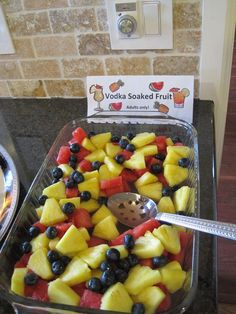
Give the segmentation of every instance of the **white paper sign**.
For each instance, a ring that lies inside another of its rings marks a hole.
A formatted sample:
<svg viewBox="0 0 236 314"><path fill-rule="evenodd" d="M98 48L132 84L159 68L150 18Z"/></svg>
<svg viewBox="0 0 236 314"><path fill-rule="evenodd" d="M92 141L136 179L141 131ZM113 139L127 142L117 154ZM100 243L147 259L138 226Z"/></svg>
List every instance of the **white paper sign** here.
<svg viewBox="0 0 236 314"><path fill-rule="evenodd" d="M194 76L89 76L87 80L88 115L104 111L115 111L122 115L128 112L133 115L141 115L140 111L151 112L158 112L165 113L169 115L186 121L192 124L193 110L194 82Z"/></svg>

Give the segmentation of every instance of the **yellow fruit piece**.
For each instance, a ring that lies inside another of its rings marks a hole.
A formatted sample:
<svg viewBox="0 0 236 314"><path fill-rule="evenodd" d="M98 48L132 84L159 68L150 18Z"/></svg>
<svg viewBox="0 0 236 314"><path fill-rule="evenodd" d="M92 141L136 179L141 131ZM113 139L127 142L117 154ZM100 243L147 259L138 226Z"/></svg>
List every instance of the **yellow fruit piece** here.
<svg viewBox="0 0 236 314"><path fill-rule="evenodd" d="M41 248L37 250L30 256L27 267L30 269L43 279L47 280L51 280L54 276L54 275L51 270L51 265L48 260L47 255L48 250L45 248Z"/></svg>
<svg viewBox="0 0 236 314"><path fill-rule="evenodd" d="M60 168L63 172L63 178L68 177L73 173L74 169L67 164L61 164L57 167Z"/></svg>
<svg viewBox="0 0 236 314"><path fill-rule="evenodd" d="M158 210L161 212L171 213L175 213L176 212L175 207L171 198L172 197L166 196L165 196L161 198L158 204Z"/></svg>
<svg viewBox="0 0 236 314"><path fill-rule="evenodd" d="M144 169L146 167L145 158L144 160L144 155L141 153L136 153L132 155L130 159L125 161L124 163L124 167L130 169Z"/></svg>
<svg viewBox="0 0 236 314"><path fill-rule="evenodd" d="M84 179L84 180L88 180L92 178L97 178L99 181L99 174L98 170L93 170L95 171L87 172L83 173Z"/></svg>
<svg viewBox="0 0 236 314"><path fill-rule="evenodd" d="M160 271L156 269L154 270L147 266L135 265L129 272L128 277L124 283L125 288L127 289L128 293L132 295L136 295L140 293L145 289L158 283L161 281L161 276Z"/></svg>
<svg viewBox="0 0 236 314"><path fill-rule="evenodd" d="M103 162L106 155L104 151L102 149L98 149L96 150L90 154L85 157L85 160L87 160L91 162L97 161L102 162Z"/></svg>
<svg viewBox="0 0 236 314"><path fill-rule="evenodd" d="M116 238L119 234L119 231L118 231L113 219L112 216L108 216L105 218L97 224L95 226L93 231L93 235L101 238L107 240L112 240Z"/></svg>
<svg viewBox="0 0 236 314"><path fill-rule="evenodd" d="M46 235L45 233L42 233L40 234L35 238L31 240L32 252L35 252L37 249L42 248L48 248L50 240Z"/></svg>
<svg viewBox="0 0 236 314"><path fill-rule="evenodd" d="M166 139L166 145L169 146L173 146L174 144L171 138L170 137Z"/></svg>
<svg viewBox="0 0 236 314"><path fill-rule="evenodd" d="M35 209L35 210L39 219L41 218L43 209L43 206L41 206Z"/></svg>
<svg viewBox="0 0 236 314"><path fill-rule="evenodd" d="M90 213L91 213L97 210L100 206L100 205L97 200L93 199L88 200L90 201L85 201L81 202L80 207L80 208L84 208L85 209Z"/></svg>
<svg viewBox="0 0 236 314"><path fill-rule="evenodd" d="M80 197L74 197L72 198L60 199L59 202L60 207L64 207L62 206L69 202L74 204L76 208L79 208L80 206Z"/></svg>
<svg viewBox="0 0 236 314"><path fill-rule="evenodd" d="M117 219L108 208L106 205L102 205L92 216L91 222L95 225L108 216L111 216L115 224L117 221Z"/></svg>
<svg viewBox="0 0 236 314"><path fill-rule="evenodd" d="M56 248L56 246L60 239L57 237L53 239L49 241L49 242L48 246L50 250L55 250Z"/></svg>
<svg viewBox="0 0 236 314"><path fill-rule="evenodd" d="M90 238L90 236L88 231L85 227L82 227L78 228L78 229L86 241L88 241Z"/></svg>
<svg viewBox="0 0 236 314"><path fill-rule="evenodd" d="M65 284L60 278L57 279L49 283L48 288L48 294L50 302L64 304L68 305L77 306L79 305L80 299L79 295L72 290L69 286Z"/></svg>
<svg viewBox="0 0 236 314"><path fill-rule="evenodd" d="M11 291L18 295L23 296L24 296L24 290L25 286L24 282L24 278L28 271L28 269L26 268L15 268L13 274L11 278Z"/></svg>
<svg viewBox="0 0 236 314"><path fill-rule="evenodd" d="M99 182L97 178L91 178L91 179L84 181L78 184L78 188L80 192L87 191L91 193L91 197L94 199L98 199L99 195L100 188L99 186Z"/></svg>
<svg viewBox="0 0 236 314"><path fill-rule="evenodd" d="M191 150L190 147L186 146L170 146L168 147L167 148L167 153L170 153L168 152L173 151L181 156L181 158L188 158L190 154Z"/></svg>
<svg viewBox="0 0 236 314"><path fill-rule="evenodd" d="M102 133L92 136L90 139L93 145L97 147L99 149L103 149L105 147L106 143L110 142L111 136L111 132L105 132L107 133Z"/></svg>
<svg viewBox="0 0 236 314"><path fill-rule="evenodd" d="M155 201L159 201L161 199L162 195L162 183L158 182L154 183L153 183L137 187L138 193L144 196L146 196L154 200Z"/></svg>
<svg viewBox="0 0 236 314"><path fill-rule="evenodd" d="M138 148L142 147L151 143L155 140L155 133L143 132L144 133L140 133L135 136L131 141L131 143L135 145L136 148Z"/></svg>
<svg viewBox="0 0 236 314"><path fill-rule="evenodd" d="M124 167L116 162L115 160L110 157L106 156L104 159L104 163L105 163L108 169L113 175L118 176L119 176L122 171Z"/></svg>
<svg viewBox="0 0 236 314"><path fill-rule="evenodd" d="M164 166L168 164L178 165L178 162L182 157L174 151L172 150L170 150L167 154L165 159L163 165Z"/></svg>
<svg viewBox="0 0 236 314"><path fill-rule="evenodd" d="M124 245L115 245L117 246L113 246L111 247L117 249L120 253L120 258L124 258L128 256L129 252L128 251L125 247Z"/></svg>
<svg viewBox="0 0 236 314"><path fill-rule="evenodd" d="M157 182L158 180L156 176L149 172L147 172L145 173L135 181L135 184L134 182L136 188L140 187L141 186Z"/></svg>
<svg viewBox="0 0 236 314"><path fill-rule="evenodd" d="M117 175L115 175L109 171L108 167L106 166L108 165L103 164L99 169L99 175L100 175L99 179L100 181L103 180L107 180L115 177Z"/></svg>
<svg viewBox="0 0 236 314"><path fill-rule="evenodd" d="M170 164L168 164L164 166L164 175L169 185L172 187L181 183L185 181L188 177L188 170L187 168L183 168L179 166Z"/></svg>
<svg viewBox="0 0 236 314"><path fill-rule="evenodd" d="M105 260L105 256L106 252L109 248L110 247L106 244L103 244L88 248L87 249L82 251L78 253L78 256L83 260L93 269L95 269L99 267L101 263L101 262Z"/></svg>
<svg viewBox="0 0 236 314"><path fill-rule="evenodd" d="M167 225L162 225L158 228L155 228L153 231L153 235L159 239L164 247L167 251L173 254L177 254L180 252L181 248L179 236L179 234L177 230L171 226Z"/></svg>
<svg viewBox="0 0 236 314"><path fill-rule="evenodd" d="M183 285L186 278L186 272L182 270L176 269L166 269L164 266L161 270L160 268L161 276L162 280L161 281L166 287L170 293L174 293L180 289L181 289Z"/></svg>
<svg viewBox="0 0 236 314"><path fill-rule="evenodd" d="M174 261L170 262L164 266L159 269L177 270L182 270L182 268L179 262L177 261Z"/></svg>
<svg viewBox="0 0 236 314"><path fill-rule="evenodd" d="M89 151L93 152L94 151L97 149L88 138L84 138L81 144L82 146L83 147Z"/></svg>
<svg viewBox="0 0 236 314"><path fill-rule="evenodd" d="M69 286L72 286L83 282L90 279L91 277L91 271L86 262L85 262L80 258L77 256L75 256L70 262L67 266L64 272L60 277L61 280Z"/></svg>
<svg viewBox="0 0 236 314"><path fill-rule="evenodd" d="M165 298L165 294L159 287L153 286L147 288L139 294L135 296L134 297L134 301L137 303L141 303L144 305L145 309L145 314L152 314L156 312L156 310L161 303L164 299Z"/></svg>
<svg viewBox="0 0 236 314"><path fill-rule="evenodd" d="M101 307L102 310L115 311L120 312L131 313L132 305L133 307L133 302L127 291L125 287L122 283L119 282L107 289L102 298Z"/></svg>
<svg viewBox="0 0 236 314"><path fill-rule="evenodd" d="M152 235L152 233L149 234L144 236L139 237L135 242L134 248L132 249L132 253L136 254L139 258L150 258L156 256L161 256L164 250L164 247L161 242L158 238Z"/></svg>
<svg viewBox="0 0 236 314"><path fill-rule="evenodd" d="M191 188L187 186L183 186L180 188L175 192L174 191L173 199L174 205L176 209L177 213L179 211L186 211L188 206L188 204L190 197Z"/></svg>
<svg viewBox="0 0 236 314"><path fill-rule="evenodd" d="M158 150L157 145L146 145L146 146L139 148L134 152L136 153L140 153L144 155L145 156L150 156L154 155L158 153Z"/></svg>
<svg viewBox="0 0 236 314"><path fill-rule="evenodd" d="M105 149L106 155L112 158L114 158L118 153L122 151L121 147L119 145L115 145L112 143L107 143L105 147Z"/></svg>
<svg viewBox="0 0 236 314"><path fill-rule="evenodd" d="M67 217L62 211L60 206L58 202L55 198L48 198L45 203L43 207L43 210L42 215L40 219L40 223L44 224L46 226L54 225L54 224L65 221L67 218Z"/></svg>
<svg viewBox="0 0 236 314"><path fill-rule="evenodd" d="M57 250L62 254L70 256L74 256L75 255L80 251L87 249L88 245L80 231L73 225L66 231L66 232L60 240L56 246L56 250Z"/></svg>
<svg viewBox="0 0 236 314"><path fill-rule="evenodd" d="M66 198L65 187L65 183L63 181L59 181L59 182L53 184L47 187L43 190L42 194L48 196L48 198L54 198L58 200L61 199Z"/></svg>

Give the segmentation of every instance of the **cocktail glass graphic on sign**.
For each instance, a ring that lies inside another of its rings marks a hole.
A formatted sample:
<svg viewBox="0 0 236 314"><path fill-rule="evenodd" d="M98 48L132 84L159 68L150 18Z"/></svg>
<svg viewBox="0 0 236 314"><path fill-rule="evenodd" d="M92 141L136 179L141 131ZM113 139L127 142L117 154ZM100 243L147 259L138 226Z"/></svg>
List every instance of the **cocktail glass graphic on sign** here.
<svg viewBox="0 0 236 314"><path fill-rule="evenodd" d="M158 82L151 82L149 85L149 89L154 92L158 92L162 90L164 85L164 82L162 81Z"/></svg>
<svg viewBox="0 0 236 314"><path fill-rule="evenodd" d="M89 91L90 94L93 94L93 98L97 103L97 107L93 110L98 111L103 111L103 109L102 109L100 104L103 99L104 99L103 88L101 85L95 84L97 85L91 85Z"/></svg>
<svg viewBox="0 0 236 314"><path fill-rule="evenodd" d="M184 88L180 90L180 88L171 88L169 91L173 93L173 97L174 105L175 108L184 108L184 106L185 98L189 96L190 94L190 92L188 88Z"/></svg>
<svg viewBox="0 0 236 314"><path fill-rule="evenodd" d="M109 110L112 111L120 111L122 107L122 102L118 102L114 103L110 103L109 106Z"/></svg>
<svg viewBox="0 0 236 314"><path fill-rule="evenodd" d="M169 111L169 107L167 105L163 104L162 104L159 102L155 102L153 106L154 109L158 109L156 110L159 111L159 112L167 114Z"/></svg>
<svg viewBox="0 0 236 314"><path fill-rule="evenodd" d="M124 86L124 82L120 80L116 81L118 82L114 82L109 85L109 88L111 92L115 92L119 90L120 88L120 87Z"/></svg>

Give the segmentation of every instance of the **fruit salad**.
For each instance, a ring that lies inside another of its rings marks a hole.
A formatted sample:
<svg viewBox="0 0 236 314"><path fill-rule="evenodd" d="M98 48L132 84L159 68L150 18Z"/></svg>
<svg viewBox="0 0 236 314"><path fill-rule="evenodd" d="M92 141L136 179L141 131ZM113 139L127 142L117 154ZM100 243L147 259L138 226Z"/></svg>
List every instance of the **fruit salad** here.
<svg viewBox="0 0 236 314"><path fill-rule="evenodd" d="M22 255L15 265L11 280L11 291L18 295L42 301L60 303L79 307L140 314L160 313L171 308L176 292L181 290L186 280L187 274L184 264L186 253L192 246L192 234L181 228L151 219L133 228L124 230L107 206L107 199L115 193L132 191L151 198L157 203L159 210L164 212L184 214L189 210L193 193L187 182L191 160L191 148L187 146L177 137L168 137L150 132L135 134L129 133L121 137L109 132L96 134L78 127L73 132L70 140L67 145L61 146L57 156L57 163L51 170L51 185L45 186L38 198L38 205L35 209L38 220L28 228L28 240L20 244Z"/></svg>

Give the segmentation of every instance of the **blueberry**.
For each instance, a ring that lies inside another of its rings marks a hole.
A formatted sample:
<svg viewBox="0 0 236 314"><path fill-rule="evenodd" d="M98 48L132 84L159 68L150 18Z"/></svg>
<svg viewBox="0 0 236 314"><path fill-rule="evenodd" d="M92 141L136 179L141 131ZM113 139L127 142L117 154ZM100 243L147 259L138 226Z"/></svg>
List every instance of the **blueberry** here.
<svg viewBox="0 0 236 314"><path fill-rule="evenodd" d="M77 162L77 158L76 155L71 155L69 159L69 161L75 162L76 163Z"/></svg>
<svg viewBox="0 0 236 314"><path fill-rule="evenodd" d="M158 164L155 164L151 165L151 172L155 173L153 174L158 174L162 172L163 168L160 164L156 163Z"/></svg>
<svg viewBox="0 0 236 314"><path fill-rule="evenodd" d="M102 283L103 286L108 287L116 283L116 278L115 273L114 271L109 269L110 270L105 270L102 274L100 279Z"/></svg>
<svg viewBox="0 0 236 314"><path fill-rule="evenodd" d="M116 136L117 135L112 135L111 140L112 143L118 143L120 141L120 137Z"/></svg>
<svg viewBox="0 0 236 314"><path fill-rule="evenodd" d="M154 267L157 268L164 266L168 263L168 259L167 256L163 255L159 256L157 256L152 258L152 262Z"/></svg>
<svg viewBox="0 0 236 314"><path fill-rule="evenodd" d="M130 264L128 258L122 258L124 259L120 259L117 264L119 268L120 268L128 272L130 268Z"/></svg>
<svg viewBox="0 0 236 314"><path fill-rule="evenodd" d="M65 270L65 264L60 260L58 260L54 262L51 265L51 267L53 274L57 275L61 275Z"/></svg>
<svg viewBox="0 0 236 314"><path fill-rule="evenodd" d="M48 198L49 197L45 195L41 195L38 199L39 204L43 206Z"/></svg>
<svg viewBox="0 0 236 314"><path fill-rule="evenodd" d="M71 259L71 258L65 255L64 255L60 257L60 261L66 266L70 263Z"/></svg>
<svg viewBox="0 0 236 314"><path fill-rule="evenodd" d="M46 233L45 231L47 237L50 239L53 239L57 237L57 232L58 234L56 227L50 226L48 228L47 226Z"/></svg>
<svg viewBox="0 0 236 314"><path fill-rule="evenodd" d="M178 165L181 167L186 168L189 166L190 162L191 161L187 158L182 158L178 161Z"/></svg>
<svg viewBox="0 0 236 314"><path fill-rule="evenodd" d="M119 145L120 147L124 149L126 148L126 147L129 143L129 141L127 139L123 138L121 140L120 138Z"/></svg>
<svg viewBox="0 0 236 314"><path fill-rule="evenodd" d="M174 136L170 139L172 139L173 143L181 142L181 140L178 136Z"/></svg>
<svg viewBox="0 0 236 314"><path fill-rule="evenodd" d="M40 233L41 232L39 228L36 226L31 226L28 231L29 236L32 238L33 238L37 237Z"/></svg>
<svg viewBox="0 0 236 314"><path fill-rule="evenodd" d="M39 278L38 275L33 272L29 272L31 273L27 273L24 278L24 281L25 285L29 286L33 286L34 285L38 282Z"/></svg>
<svg viewBox="0 0 236 314"><path fill-rule="evenodd" d="M21 245L21 250L23 254L26 254L31 252L32 248L32 247L31 243L26 241L27 242L23 242Z"/></svg>
<svg viewBox="0 0 236 314"><path fill-rule="evenodd" d="M49 250L47 254L47 257L50 263L52 263L60 259L60 256L58 252L54 250Z"/></svg>
<svg viewBox="0 0 236 314"><path fill-rule="evenodd" d="M136 148L135 145L131 144L128 144L125 148L127 151L134 152Z"/></svg>
<svg viewBox="0 0 236 314"><path fill-rule="evenodd" d="M87 138L90 138L95 135L96 135L96 133L92 131L90 131L87 136L89 137Z"/></svg>
<svg viewBox="0 0 236 314"><path fill-rule="evenodd" d="M78 184L84 181L84 177L82 173L78 171L74 171L71 175L71 179L77 184Z"/></svg>
<svg viewBox="0 0 236 314"><path fill-rule="evenodd" d="M143 304L144 303L134 303L131 310L131 314L144 314L145 312L145 308Z"/></svg>
<svg viewBox="0 0 236 314"><path fill-rule="evenodd" d="M63 177L63 172L61 168L57 167L55 167L54 169L53 167L52 174L55 179L59 179Z"/></svg>
<svg viewBox="0 0 236 314"><path fill-rule="evenodd" d="M107 250L106 253L106 259L111 262L115 262L119 261L120 257L120 253L117 249L113 248L111 248Z"/></svg>
<svg viewBox="0 0 236 314"><path fill-rule="evenodd" d="M80 197L81 201L87 201L91 199L91 193L88 191L83 191L82 193L81 191Z"/></svg>
<svg viewBox="0 0 236 314"><path fill-rule="evenodd" d="M100 265L100 269L103 271L111 269L112 270L113 269L113 265L109 262L107 261L103 261Z"/></svg>
<svg viewBox="0 0 236 314"><path fill-rule="evenodd" d="M98 203L101 205L107 205L108 199L107 197L101 196L98 198Z"/></svg>
<svg viewBox="0 0 236 314"><path fill-rule="evenodd" d="M119 268L115 270L116 281L117 280L119 282L124 283L127 278L128 278L128 274L125 270L121 269L120 270Z"/></svg>
<svg viewBox="0 0 236 314"><path fill-rule="evenodd" d="M100 161L96 161L92 162L92 169L95 170L99 170L99 169L102 164Z"/></svg>
<svg viewBox="0 0 236 314"><path fill-rule="evenodd" d="M70 151L73 153L79 153L80 149L80 145L78 143L74 143L70 145Z"/></svg>
<svg viewBox="0 0 236 314"><path fill-rule="evenodd" d="M62 207L62 211L67 215L72 214L74 211L76 209L74 204L70 202L65 203Z"/></svg>
<svg viewBox="0 0 236 314"><path fill-rule="evenodd" d="M172 197L173 193L172 189L169 187L164 187L162 190L162 196L167 196Z"/></svg>
<svg viewBox="0 0 236 314"><path fill-rule="evenodd" d="M133 133L129 132L128 131L127 135L126 135L129 140L132 140L135 136Z"/></svg>
<svg viewBox="0 0 236 314"><path fill-rule="evenodd" d="M164 161L166 156L164 155L165 154L159 153L155 155L155 158L161 161Z"/></svg>
<svg viewBox="0 0 236 314"><path fill-rule="evenodd" d="M95 277L94 277L92 278L88 281L88 282L87 286L89 290L96 292L100 292L102 289L102 284L100 279Z"/></svg>
<svg viewBox="0 0 236 314"><path fill-rule="evenodd" d="M70 188L68 189L73 188L76 186L76 182L70 178L71 179L67 180L65 184L66 188Z"/></svg>
<svg viewBox="0 0 236 314"><path fill-rule="evenodd" d="M73 161L69 161L68 164L71 168L75 169L77 165L77 163Z"/></svg>
<svg viewBox="0 0 236 314"><path fill-rule="evenodd" d="M129 263L131 267L136 266L139 262L137 255L133 254L129 254L127 258Z"/></svg>
<svg viewBox="0 0 236 314"><path fill-rule="evenodd" d="M128 248L128 250L133 248L135 244L135 241L132 235L130 234L126 234L124 238L124 245L127 250Z"/></svg>
<svg viewBox="0 0 236 314"><path fill-rule="evenodd" d="M124 163L125 159L125 157L123 155L119 154L118 153L115 157L115 161L119 164L120 164Z"/></svg>

